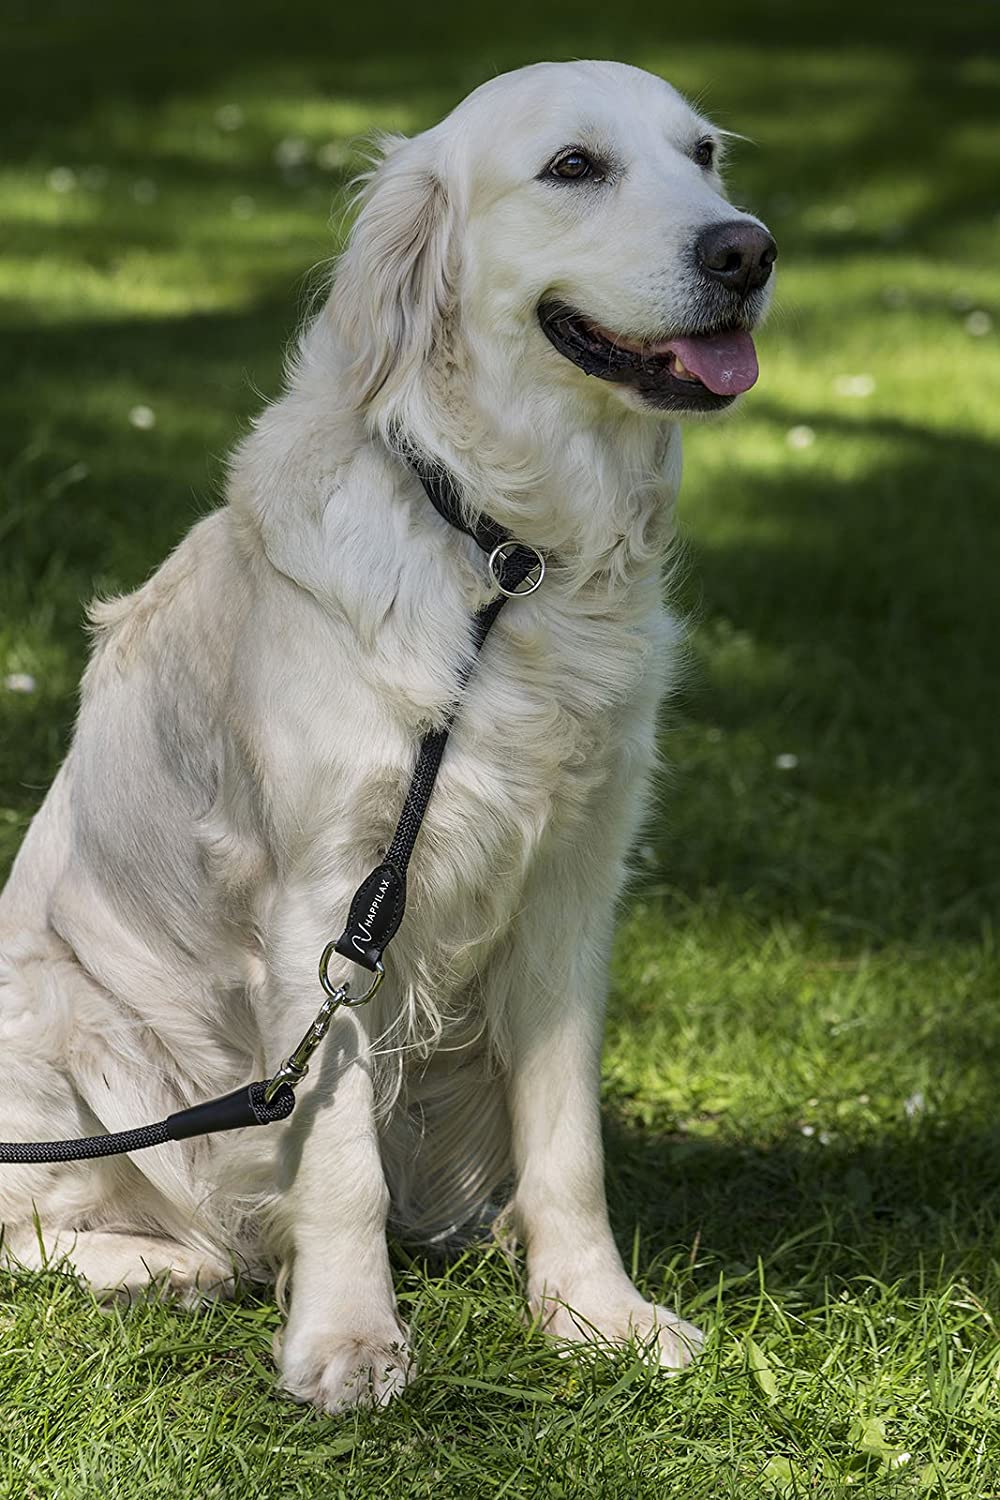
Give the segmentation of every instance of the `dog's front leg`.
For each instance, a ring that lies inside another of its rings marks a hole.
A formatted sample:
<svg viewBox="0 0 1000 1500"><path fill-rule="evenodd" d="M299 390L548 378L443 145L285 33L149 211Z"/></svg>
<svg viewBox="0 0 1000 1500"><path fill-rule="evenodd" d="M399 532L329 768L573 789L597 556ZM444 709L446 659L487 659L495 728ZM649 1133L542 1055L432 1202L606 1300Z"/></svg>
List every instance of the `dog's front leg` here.
<svg viewBox="0 0 1000 1500"><path fill-rule="evenodd" d="M291 1306L279 1353L282 1384L290 1394L332 1413L357 1404L384 1404L406 1384L411 1372L405 1329L397 1315L385 1235L388 1198L375 1121L368 1014L344 1009L338 1012L307 1079L299 1087L297 1108L289 1124L278 1169L282 1197L277 1211L280 1240L291 1249ZM302 1001L284 1011L285 1049L304 1028ZM312 963L300 977L300 993L314 993L316 1009L321 999Z"/></svg>
<svg viewBox="0 0 1000 1500"><path fill-rule="evenodd" d="M634 1337L646 1344L664 1366L678 1368L690 1362L703 1342L699 1331L667 1309L645 1301L630 1281L612 1236L606 1207L599 1102L599 1076L609 949L620 862L613 859L615 836L609 831L608 842L592 842L590 850L548 861L538 871L519 919L519 933L505 963L500 1002L506 1007L510 1028L509 1094L516 1179L513 1220L527 1253L530 1308L551 1335L571 1340L619 1343Z"/></svg>

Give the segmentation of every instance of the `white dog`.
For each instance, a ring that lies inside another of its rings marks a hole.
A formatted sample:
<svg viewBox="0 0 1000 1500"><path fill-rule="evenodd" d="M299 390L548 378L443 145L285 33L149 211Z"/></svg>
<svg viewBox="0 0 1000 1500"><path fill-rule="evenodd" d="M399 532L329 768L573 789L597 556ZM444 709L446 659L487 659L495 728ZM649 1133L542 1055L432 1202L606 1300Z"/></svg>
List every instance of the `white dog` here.
<svg viewBox="0 0 1000 1500"><path fill-rule="evenodd" d="M661 564L680 472L679 417L724 408L757 376L750 330L765 311L774 246L762 224L727 203L717 171L720 134L661 79L615 63L583 62L530 67L486 83L426 134L385 142L325 308L305 332L282 399L265 411L233 459L227 505L198 524L143 588L93 608L97 639L72 748L27 836L0 906L0 1139L32 1140L128 1128L272 1072L318 1009L317 955L341 925L354 887L386 848L424 730L445 718L470 651L470 616L494 588L480 550L434 510L403 453L406 446L448 471L469 509L492 517L547 557L544 586L507 606L472 672L411 868L409 904L380 992L367 1009L340 1011L289 1123L85 1164L0 1167L0 1208L8 1254L22 1264L62 1255L99 1291L136 1288L153 1276L191 1297L226 1287L233 1264L290 1277L290 1310L279 1356L285 1389L328 1410L393 1395L412 1371L387 1259L386 1219L429 1239L478 1222L502 1185L511 1182L510 1220L527 1252L529 1306L549 1331L566 1339L643 1340L667 1367L684 1365L700 1345L698 1330L641 1298L625 1273L609 1227L603 1185L598 1079L612 917L655 760L654 726L676 642L661 600Z"/></svg>

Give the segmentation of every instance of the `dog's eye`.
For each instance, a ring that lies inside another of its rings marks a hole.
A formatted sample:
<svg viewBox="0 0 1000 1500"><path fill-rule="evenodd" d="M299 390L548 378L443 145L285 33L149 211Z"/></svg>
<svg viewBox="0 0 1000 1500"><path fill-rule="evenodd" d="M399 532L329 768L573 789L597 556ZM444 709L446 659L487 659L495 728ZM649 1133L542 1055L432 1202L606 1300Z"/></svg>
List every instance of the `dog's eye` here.
<svg viewBox="0 0 1000 1500"><path fill-rule="evenodd" d="M696 164L706 169L712 167L715 155L715 142L707 138L698 142L693 149L692 156Z"/></svg>
<svg viewBox="0 0 1000 1500"><path fill-rule="evenodd" d="M588 155L578 148L570 148L556 157L547 170L550 176L570 180L578 180L599 176L594 164Z"/></svg>

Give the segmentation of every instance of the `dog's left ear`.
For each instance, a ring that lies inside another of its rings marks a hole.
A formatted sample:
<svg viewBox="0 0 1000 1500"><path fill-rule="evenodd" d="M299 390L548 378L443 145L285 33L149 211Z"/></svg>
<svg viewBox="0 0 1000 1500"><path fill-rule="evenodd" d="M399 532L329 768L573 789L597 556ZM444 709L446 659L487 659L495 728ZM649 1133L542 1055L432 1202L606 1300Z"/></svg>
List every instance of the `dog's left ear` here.
<svg viewBox="0 0 1000 1500"><path fill-rule="evenodd" d="M368 180L362 195L362 206L338 266L331 301L332 318L354 357L352 368L359 408L404 387L428 358L452 303L455 273L452 257L453 206L421 138L390 137L382 140L383 158Z"/></svg>

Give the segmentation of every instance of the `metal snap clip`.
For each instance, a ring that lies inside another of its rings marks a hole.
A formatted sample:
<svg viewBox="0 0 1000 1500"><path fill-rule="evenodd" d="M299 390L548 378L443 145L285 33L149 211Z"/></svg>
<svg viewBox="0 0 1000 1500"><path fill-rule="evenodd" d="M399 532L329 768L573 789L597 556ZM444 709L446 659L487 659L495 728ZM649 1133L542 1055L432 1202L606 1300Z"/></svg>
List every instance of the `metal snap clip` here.
<svg viewBox="0 0 1000 1500"><path fill-rule="evenodd" d="M337 1010L342 1007L352 1008L363 1004L373 996L384 978L384 966L378 963L372 983L365 993L353 999L349 996L349 980L335 985L329 977L328 969L336 946L331 942L324 951L320 961L319 977L326 996L314 1020L297 1046L266 1085L264 1096L265 1103L270 1104L281 1086L286 1083L293 1089L308 1073L310 1059L326 1035Z"/></svg>

